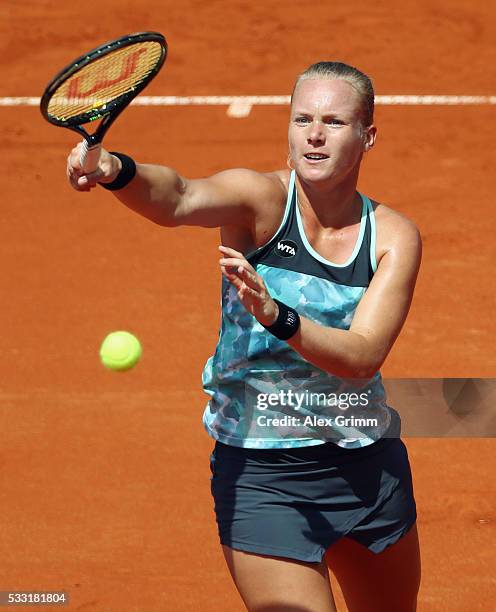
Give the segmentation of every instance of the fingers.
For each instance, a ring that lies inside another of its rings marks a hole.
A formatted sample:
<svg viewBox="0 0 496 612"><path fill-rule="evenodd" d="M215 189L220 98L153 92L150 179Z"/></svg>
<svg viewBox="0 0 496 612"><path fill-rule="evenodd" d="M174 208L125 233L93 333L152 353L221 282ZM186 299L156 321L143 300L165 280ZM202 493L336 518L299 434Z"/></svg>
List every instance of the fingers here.
<svg viewBox="0 0 496 612"><path fill-rule="evenodd" d="M254 295L259 293L263 287L258 282L256 277L244 268L240 266L236 268L226 265L221 264L221 269L224 276L238 288L245 287Z"/></svg>
<svg viewBox="0 0 496 612"><path fill-rule="evenodd" d="M261 281L258 281L260 277L256 274L251 273L248 269L239 266L237 271L240 277L243 281L249 288L259 292L264 288Z"/></svg>
<svg viewBox="0 0 496 612"><path fill-rule="evenodd" d="M68 166L67 175L69 182L73 188L79 191L89 191L95 187L98 181L98 177L95 172L93 175L81 175L81 171L75 171Z"/></svg>
<svg viewBox="0 0 496 612"><path fill-rule="evenodd" d="M245 259L242 253L230 247L228 247L224 245L219 245L219 247L218 247L220 251L231 256L238 257Z"/></svg>
<svg viewBox="0 0 496 612"><path fill-rule="evenodd" d="M220 245L219 249L225 256L219 260L220 264L230 267L235 267L245 269L249 273L248 276L250 278L254 278L258 277L254 269L248 262L242 253L224 245Z"/></svg>
<svg viewBox="0 0 496 612"><path fill-rule="evenodd" d="M258 284L254 283L253 279L249 277L249 272L245 269L241 267L233 270L233 268L227 268L221 264L221 269L223 274L235 288L239 298L249 310L253 314L251 305L262 304L265 298L264 297L265 293L262 288Z"/></svg>
<svg viewBox="0 0 496 612"><path fill-rule="evenodd" d="M67 176L70 183L73 188L78 191L90 191L95 186L97 181L92 179L91 175L85 175L81 166L80 160L81 158L81 151L82 143L78 143L71 151L67 159Z"/></svg>
<svg viewBox="0 0 496 612"><path fill-rule="evenodd" d="M278 309L277 305L271 297L263 279L248 262L242 253L229 247L219 246L219 249L224 256L219 261L223 275L227 278L237 291L238 296L244 307L263 325L272 325L277 318L278 314Z"/></svg>
<svg viewBox="0 0 496 612"><path fill-rule="evenodd" d="M256 278L249 271L241 267L238 269L238 273L242 282L241 286L238 292L241 300L246 296L250 296L252 298L257 299L261 301L263 297L263 291L264 287L259 284Z"/></svg>
<svg viewBox="0 0 496 612"><path fill-rule="evenodd" d="M261 303L266 299L267 295L266 287L262 279L248 262L241 252L223 245L218 248L226 256L219 260L222 272L227 279L233 284L237 291L239 298L243 301L246 297Z"/></svg>
<svg viewBox="0 0 496 612"><path fill-rule="evenodd" d="M219 260L221 268L230 281L238 277L243 282L244 282L251 288L259 291L265 289L261 278L253 269L246 260L242 260L237 258L223 258Z"/></svg>
<svg viewBox="0 0 496 612"><path fill-rule="evenodd" d="M84 143L78 143L72 150L67 159L67 176L70 184L76 191L89 191L95 187L102 178L114 178L118 173L120 169L120 161L102 148L97 169L93 172L89 173L85 173L81 165L81 150Z"/></svg>

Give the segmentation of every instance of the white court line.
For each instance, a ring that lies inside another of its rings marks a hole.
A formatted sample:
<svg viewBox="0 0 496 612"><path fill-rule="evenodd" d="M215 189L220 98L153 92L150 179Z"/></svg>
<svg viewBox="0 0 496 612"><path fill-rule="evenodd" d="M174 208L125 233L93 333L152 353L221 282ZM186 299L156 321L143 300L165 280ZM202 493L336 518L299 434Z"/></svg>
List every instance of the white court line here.
<svg viewBox="0 0 496 612"><path fill-rule="evenodd" d="M141 96L132 101L132 105L148 106L228 106L227 113L229 117L245 117L249 115L253 106L275 105L280 106L290 105L290 95L262 95L260 96ZM447 105L451 106L476 105L496 105L496 96L439 95L376 95L375 104L391 106L400 105L414 106ZM0 106L10 107L17 106L38 106L40 102L40 97L0 97Z"/></svg>

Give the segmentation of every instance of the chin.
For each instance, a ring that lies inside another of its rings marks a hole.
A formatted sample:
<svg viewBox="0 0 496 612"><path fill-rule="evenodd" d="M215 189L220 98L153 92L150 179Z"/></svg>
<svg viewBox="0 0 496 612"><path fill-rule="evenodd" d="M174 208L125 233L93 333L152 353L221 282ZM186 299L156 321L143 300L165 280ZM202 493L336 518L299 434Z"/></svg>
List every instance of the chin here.
<svg viewBox="0 0 496 612"><path fill-rule="evenodd" d="M342 167L338 168L334 167L330 167L314 168L304 165L297 167L296 172L301 181L320 189L324 188L327 189L334 188L338 185L349 180L353 177L353 167Z"/></svg>
<svg viewBox="0 0 496 612"><path fill-rule="evenodd" d="M314 185L322 184L335 183L336 178L331 171L325 169L304 167L296 170L299 178L307 183L316 184Z"/></svg>

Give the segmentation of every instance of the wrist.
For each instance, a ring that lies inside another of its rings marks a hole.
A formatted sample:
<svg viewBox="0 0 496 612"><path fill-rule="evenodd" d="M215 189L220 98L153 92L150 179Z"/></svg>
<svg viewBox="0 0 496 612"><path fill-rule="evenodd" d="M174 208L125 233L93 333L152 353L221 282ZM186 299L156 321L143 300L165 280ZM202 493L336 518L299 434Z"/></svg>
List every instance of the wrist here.
<svg viewBox="0 0 496 612"><path fill-rule="evenodd" d="M277 317L271 325L263 325L263 327L273 335L279 339L284 340L288 340L296 334L300 326L300 318L297 312L283 303L276 299L274 299L278 309Z"/></svg>
<svg viewBox="0 0 496 612"><path fill-rule="evenodd" d="M110 154L111 156L111 160L112 170L110 174L105 178L100 180L99 183L106 184L112 183L116 180L122 169L122 163L121 159L114 154Z"/></svg>
<svg viewBox="0 0 496 612"><path fill-rule="evenodd" d="M258 319L261 325L267 328L271 326L276 323L277 320L279 315L279 307L277 301L276 301L272 299L273 306L273 310L270 314L263 318L263 320Z"/></svg>
<svg viewBox="0 0 496 612"><path fill-rule="evenodd" d="M136 175L136 164L133 159L124 154L116 152L110 152L117 162L116 172L109 177L110 180L99 181L99 184L105 189L113 191L124 188Z"/></svg>

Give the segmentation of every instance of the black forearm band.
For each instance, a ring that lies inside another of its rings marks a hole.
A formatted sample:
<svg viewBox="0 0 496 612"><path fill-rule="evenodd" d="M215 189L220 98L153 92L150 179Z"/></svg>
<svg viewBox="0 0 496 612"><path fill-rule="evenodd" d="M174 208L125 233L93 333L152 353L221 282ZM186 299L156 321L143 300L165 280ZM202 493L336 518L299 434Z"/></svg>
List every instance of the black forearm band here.
<svg viewBox="0 0 496 612"><path fill-rule="evenodd" d="M110 154L119 158L121 162L122 166L120 171L116 178L111 183L97 183L105 189L113 191L121 189L127 185L136 175L136 164L133 159L121 153L115 152L110 152Z"/></svg>
<svg viewBox="0 0 496 612"><path fill-rule="evenodd" d="M279 308L279 311L277 319L271 326L264 326L270 333L279 339L283 340L287 340L294 336L298 330L300 325L300 318L297 312L283 303L276 299L274 299Z"/></svg>

